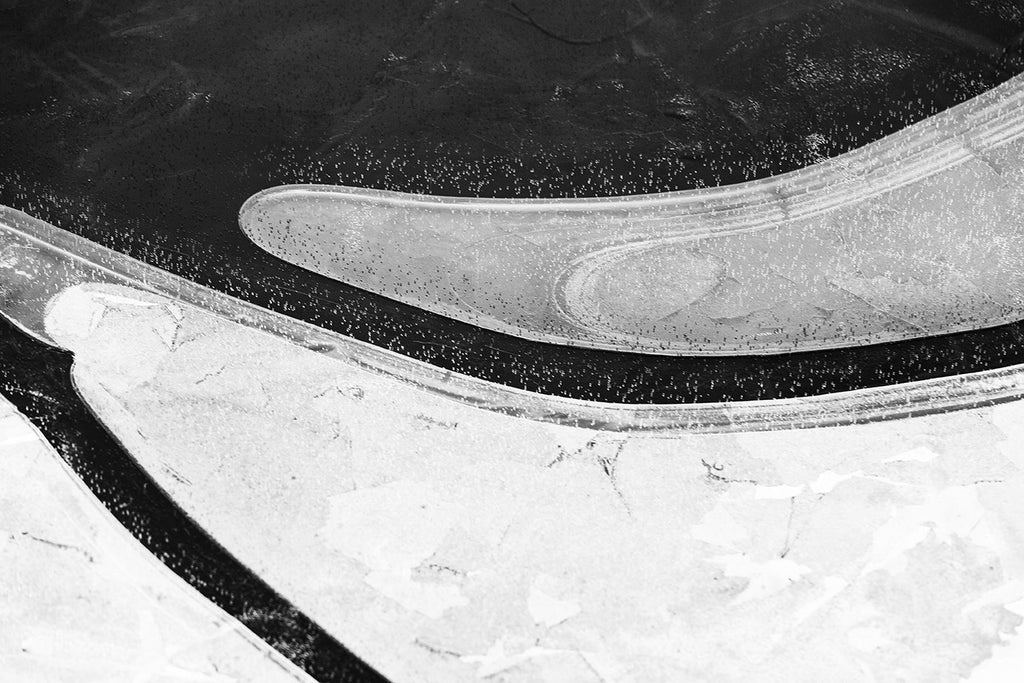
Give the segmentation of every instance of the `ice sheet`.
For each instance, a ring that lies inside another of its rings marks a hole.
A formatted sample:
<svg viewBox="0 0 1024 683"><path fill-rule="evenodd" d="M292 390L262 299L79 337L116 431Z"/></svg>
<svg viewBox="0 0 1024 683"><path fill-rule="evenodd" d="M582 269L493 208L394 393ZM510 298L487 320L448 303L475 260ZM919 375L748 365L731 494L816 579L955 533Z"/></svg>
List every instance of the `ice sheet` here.
<svg viewBox="0 0 1024 683"><path fill-rule="evenodd" d="M855 346L990 327L1024 318L1024 186L1020 181L1024 144L1024 75L967 102L860 149L789 174L729 187L617 198L560 200L453 199L335 186L284 186L257 193L241 208L240 226L256 244L286 261L370 291L479 326L535 340L588 347L670 354L770 353Z"/></svg>
<svg viewBox="0 0 1024 683"><path fill-rule="evenodd" d="M50 307L45 323L55 341L76 353L75 384L93 409L170 496L230 551L335 637L395 681L468 681L497 677L505 681L796 680L959 680L991 657L1022 623L1016 606L1024 596L1024 557L1019 546L1024 486L1024 401L860 425L766 432L610 431L528 420L475 407L352 363L344 363L164 297L112 285L82 285L63 290Z"/></svg>

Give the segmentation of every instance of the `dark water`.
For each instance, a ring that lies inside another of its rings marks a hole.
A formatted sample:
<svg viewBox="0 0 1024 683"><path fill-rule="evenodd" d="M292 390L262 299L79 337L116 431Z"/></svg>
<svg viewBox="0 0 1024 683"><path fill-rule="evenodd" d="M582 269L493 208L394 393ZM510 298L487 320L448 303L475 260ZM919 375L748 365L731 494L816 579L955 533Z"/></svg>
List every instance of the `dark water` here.
<svg viewBox="0 0 1024 683"><path fill-rule="evenodd" d="M805 353L772 358L688 359L567 349L529 342L453 322L302 271L261 252L242 236L235 217L241 202L260 188L291 182L337 183L434 194L519 197L629 194L733 183L790 170L874 140L982 92L1019 71L1024 2L952 0L709 0L697 2L520 0L339 2L326 0L87 2L0 0L0 202L211 287L440 366L515 386L561 395L625 402L677 402L797 396L965 372L1024 360L1019 327L837 352Z"/></svg>

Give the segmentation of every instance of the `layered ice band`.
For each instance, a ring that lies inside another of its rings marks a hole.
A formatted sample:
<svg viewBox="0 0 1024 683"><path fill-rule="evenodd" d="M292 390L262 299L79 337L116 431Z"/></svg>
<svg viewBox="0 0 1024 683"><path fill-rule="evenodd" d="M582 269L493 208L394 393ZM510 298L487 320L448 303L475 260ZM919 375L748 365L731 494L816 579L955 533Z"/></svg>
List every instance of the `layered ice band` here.
<svg viewBox="0 0 1024 683"><path fill-rule="evenodd" d="M533 340L595 348L679 355L766 354L856 346L991 327L1024 319L1024 77L1018 77L978 97L868 146L789 174L728 187L618 198L527 200L441 198L337 186L285 186L266 190L250 198L240 211L240 226L256 244L286 261L351 285L468 323Z"/></svg>
<svg viewBox="0 0 1024 683"><path fill-rule="evenodd" d="M78 285L97 284L118 285L170 297L182 305L203 309L225 320L270 334L337 360L354 371L393 378L405 387L403 400L416 401L429 396L440 397L479 408L529 420L613 432L680 433L761 431L859 423L987 405L1024 396L1024 366L1019 365L955 376L799 399L668 405L631 405L592 402L537 394L454 373L288 317L204 287L108 249L8 207L0 206L0 312L32 335L50 344L59 345L46 330L45 317L59 294Z"/></svg>

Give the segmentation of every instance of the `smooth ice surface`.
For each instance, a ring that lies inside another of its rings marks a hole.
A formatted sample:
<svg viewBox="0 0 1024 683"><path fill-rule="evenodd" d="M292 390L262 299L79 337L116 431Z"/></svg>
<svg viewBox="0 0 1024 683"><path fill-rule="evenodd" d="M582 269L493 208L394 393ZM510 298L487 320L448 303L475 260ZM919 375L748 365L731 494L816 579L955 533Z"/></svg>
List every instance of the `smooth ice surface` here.
<svg viewBox="0 0 1024 683"><path fill-rule="evenodd" d="M240 211L240 226L256 244L286 261L373 292L479 326L537 340L591 347L670 354L770 353L851 346L989 327L1024 318L1024 75L974 99L854 152L778 177L722 188L594 200L510 200L441 198L335 186L286 186L257 193Z"/></svg>
<svg viewBox="0 0 1024 683"><path fill-rule="evenodd" d="M0 398L0 601L0 678L6 681L142 681L227 683L231 682L312 681L304 673L164 567L107 512L38 433L6 400Z"/></svg>
<svg viewBox="0 0 1024 683"><path fill-rule="evenodd" d="M44 320L50 338L75 353L74 380L91 407L173 499L233 554L368 662L396 681L453 681L495 678L507 681L798 680L958 681L995 656L1005 656L1002 643L1020 627L1024 577L1024 400L901 420L816 429L702 434L678 431L601 430L540 422L481 409L354 362L342 362L168 298L102 283L65 288L52 302Z"/></svg>

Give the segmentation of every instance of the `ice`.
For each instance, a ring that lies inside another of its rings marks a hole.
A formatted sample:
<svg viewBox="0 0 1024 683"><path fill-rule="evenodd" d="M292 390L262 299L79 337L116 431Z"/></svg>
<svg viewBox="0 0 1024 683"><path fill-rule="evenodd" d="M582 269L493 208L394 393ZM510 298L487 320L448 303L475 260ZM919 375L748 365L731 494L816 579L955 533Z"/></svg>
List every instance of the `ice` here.
<svg viewBox="0 0 1024 683"><path fill-rule="evenodd" d="M665 354L773 353L854 346L997 326L1024 318L1024 241L1018 238L1024 221L1024 156L1024 75L974 99L863 148L779 177L719 188L615 198L559 200L451 199L336 186L283 186L250 197L240 213L241 228L257 245L289 262L381 295L493 330L547 342Z"/></svg>

